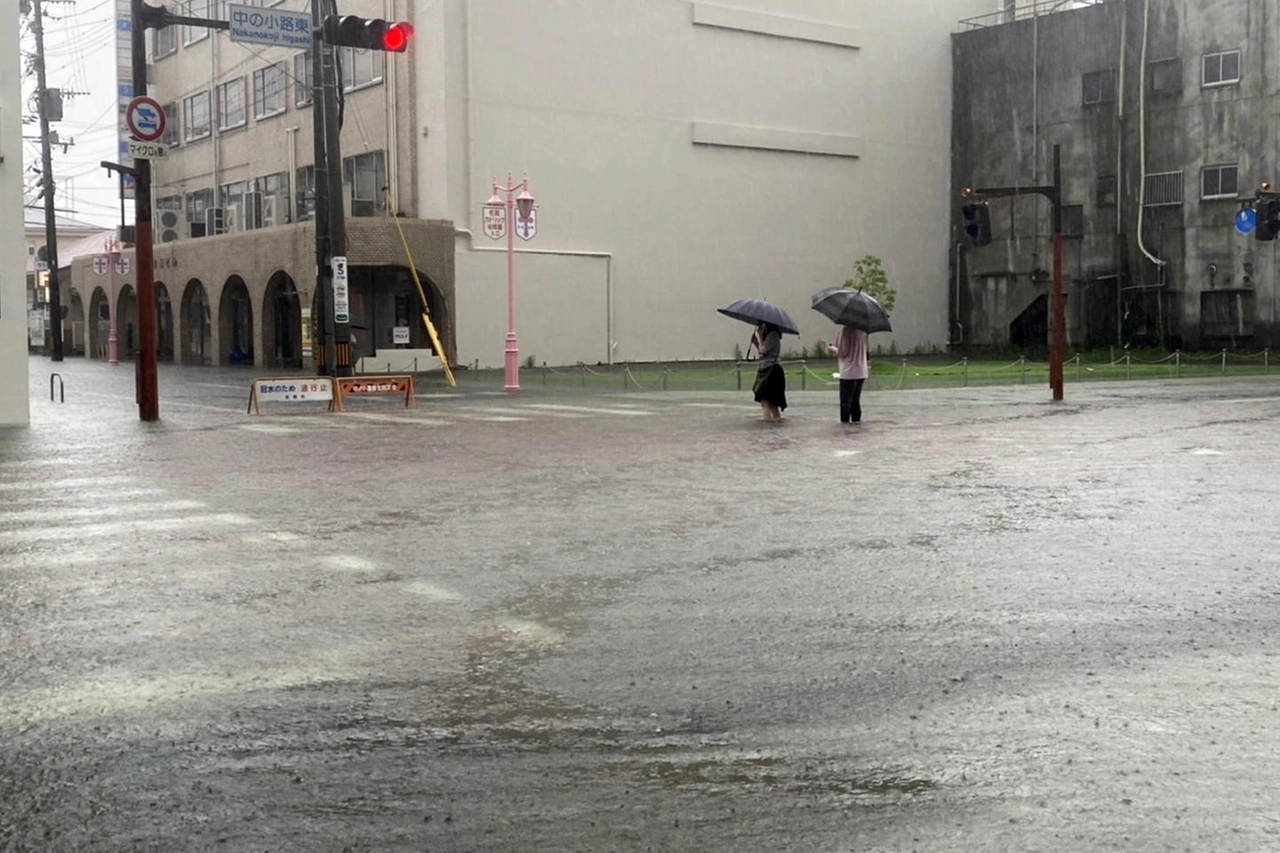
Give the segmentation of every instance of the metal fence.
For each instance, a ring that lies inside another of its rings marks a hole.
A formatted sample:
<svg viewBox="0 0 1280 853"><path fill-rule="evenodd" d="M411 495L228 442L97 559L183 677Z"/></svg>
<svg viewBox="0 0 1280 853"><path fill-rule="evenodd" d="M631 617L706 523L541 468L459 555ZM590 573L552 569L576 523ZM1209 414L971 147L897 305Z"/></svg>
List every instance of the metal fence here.
<svg viewBox="0 0 1280 853"><path fill-rule="evenodd" d="M749 390L757 370L755 361L728 362L630 363L608 365L543 366L522 368L521 381L526 385L591 388L600 390L645 391ZM1188 353L1179 351L1163 356L1146 356L1126 351L1114 357L1101 358L1078 354L1064 360L1064 381L1071 382L1140 380L1269 374L1270 370L1270 349L1249 353L1223 351L1212 353ZM951 362L921 356L875 356L866 389L884 391L1039 383L1048 381L1049 363L1021 356L1007 363L963 357ZM786 371L789 391L832 390L838 387L834 360L793 359L780 362ZM480 381L489 371L478 371L473 377Z"/></svg>

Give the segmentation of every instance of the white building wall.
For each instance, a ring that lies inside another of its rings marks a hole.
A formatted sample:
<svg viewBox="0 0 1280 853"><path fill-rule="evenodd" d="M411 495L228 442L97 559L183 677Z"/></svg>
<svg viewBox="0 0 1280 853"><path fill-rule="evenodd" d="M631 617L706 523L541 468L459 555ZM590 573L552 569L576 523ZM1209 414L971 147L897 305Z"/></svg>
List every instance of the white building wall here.
<svg viewBox="0 0 1280 853"><path fill-rule="evenodd" d="M880 255L898 292L893 333L873 337L873 345L901 350L939 348L946 344L951 33L960 18L992 11L991 0L849 4L822 0L738 0L729 6L681 0L444 0L421 10L417 62L422 122L418 156L423 216L452 219L462 231L457 258L458 359L461 363L501 364L506 322L506 247L483 236L480 219L492 178L527 172L540 207L538 236L516 258L517 322L521 356L551 363L732 357L749 340L750 328L716 313L715 308L740 296L766 297L786 307L803 331L786 346L810 348L831 335L831 324L808 308L812 292L845 281L862 255ZM791 151L694 143L697 137L800 149Z"/></svg>
<svg viewBox="0 0 1280 853"><path fill-rule="evenodd" d="M0 254L7 261L0 265L0 366L0 427L29 424L29 402L27 356L27 326L24 264L17 262L25 256L22 196L23 159L21 144L21 102L19 30L15 14L9 27L0 27L0 158Z"/></svg>

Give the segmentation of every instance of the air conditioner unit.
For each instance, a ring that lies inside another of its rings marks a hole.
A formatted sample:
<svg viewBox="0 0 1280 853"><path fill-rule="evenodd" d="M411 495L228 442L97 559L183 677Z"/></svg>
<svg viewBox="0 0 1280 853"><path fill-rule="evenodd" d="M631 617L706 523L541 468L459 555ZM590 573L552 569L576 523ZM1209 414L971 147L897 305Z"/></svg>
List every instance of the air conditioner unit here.
<svg viewBox="0 0 1280 853"><path fill-rule="evenodd" d="M371 217L377 215L377 203L373 201L356 199L353 199L350 206L351 210L351 216L356 217Z"/></svg>
<svg viewBox="0 0 1280 853"><path fill-rule="evenodd" d="M273 227L278 223L276 210L278 196L263 196L261 210L261 223L262 227Z"/></svg>
<svg viewBox="0 0 1280 853"><path fill-rule="evenodd" d="M224 221L224 212L222 208L212 207L205 210L205 236L213 236L221 234L225 232Z"/></svg>
<svg viewBox="0 0 1280 853"><path fill-rule="evenodd" d="M224 222L226 231L231 233L240 232L245 230L245 226L243 214L243 207L241 203L237 202L226 205L224 217Z"/></svg>
<svg viewBox="0 0 1280 853"><path fill-rule="evenodd" d="M263 227L263 193L252 191L244 194L242 201L242 220L243 230L253 230Z"/></svg>
<svg viewBox="0 0 1280 853"><path fill-rule="evenodd" d="M159 214L159 241L163 243L176 241L180 238L179 231L180 220L179 213L173 210L162 210Z"/></svg>

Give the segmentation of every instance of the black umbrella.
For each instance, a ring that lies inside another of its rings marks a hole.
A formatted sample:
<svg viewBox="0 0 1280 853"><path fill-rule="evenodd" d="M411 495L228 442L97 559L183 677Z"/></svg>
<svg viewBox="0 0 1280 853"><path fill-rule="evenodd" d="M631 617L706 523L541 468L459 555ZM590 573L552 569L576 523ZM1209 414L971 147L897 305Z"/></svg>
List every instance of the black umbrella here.
<svg viewBox="0 0 1280 853"><path fill-rule="evenodd" d="M827 317L837 324L850 326L868 333L883 331L892 331L887 312L876 299L862 291L846 287L831 287L821 291L812 297L811 308Z"/></svg>
<svg viewBox="0 0 1280 853"><path fill-rule="evenodd" d="M777 306L764 300L747 298L736 300L728 305L717 310L721 313L735 319L755 325L762 322L776 325L781 332L798 335L798 330L794 322L784 310Z"/></svg>

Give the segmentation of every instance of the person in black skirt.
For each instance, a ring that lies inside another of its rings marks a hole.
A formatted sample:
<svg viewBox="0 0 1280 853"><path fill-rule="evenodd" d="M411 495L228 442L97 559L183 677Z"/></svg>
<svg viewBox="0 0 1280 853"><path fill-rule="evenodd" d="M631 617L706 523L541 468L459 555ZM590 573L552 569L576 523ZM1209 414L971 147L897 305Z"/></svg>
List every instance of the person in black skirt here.
<svg viewBox="0 0 1280 853"><path fill-rule="evenodd" d="M753 388L755 401L761 404L764 421L781 421L783 411L787 406L785 393L786 383L785 371L779 363L781 344L781 330L771 323L759 323L750 341L757 349L759 355L758 372Z"/></svg>

